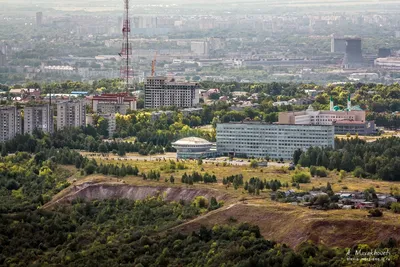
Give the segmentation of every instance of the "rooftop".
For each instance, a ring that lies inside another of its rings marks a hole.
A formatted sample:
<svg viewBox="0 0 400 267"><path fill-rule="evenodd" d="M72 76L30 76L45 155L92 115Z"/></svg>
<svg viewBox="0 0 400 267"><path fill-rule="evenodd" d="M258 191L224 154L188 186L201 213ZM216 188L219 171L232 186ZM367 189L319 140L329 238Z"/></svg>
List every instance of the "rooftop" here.
<svg viewBox="0 0 400 267"><path fill-rule="evenodd" d="M173 143L173 145L213 145L210 142L204 139L196 137L186 137L188 138L183 138Z"/></svg>

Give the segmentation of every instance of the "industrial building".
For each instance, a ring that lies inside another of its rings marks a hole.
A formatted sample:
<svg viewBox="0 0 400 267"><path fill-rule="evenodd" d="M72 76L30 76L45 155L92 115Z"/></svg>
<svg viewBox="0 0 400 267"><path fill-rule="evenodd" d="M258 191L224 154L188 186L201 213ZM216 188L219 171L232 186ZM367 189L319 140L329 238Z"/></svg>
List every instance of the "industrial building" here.
<svg viewBox="0 0 400 267"><path fill-rule="evenodd" d="M37 26L41 26L43 22L43 13L41 12L37 12L36 15L36 24Z"/></svg>
<svg viewBox="0 0 400 267"><path fill-rule="evenodd" d="M71 100L67 101L64 101L57 103L57 129L60 130L66 127L78 127L86 125L86 107L83 100Z"/></svg>
<svg viewBox="0 0 400 267"><path fill-rule="evenodd" d="M170 80L166 77L148 77L145 86L145 108L158 108L166 106L175 106L181 108L188 108L196 106L199 102L199 92L200 88L198 83L177 83L174 79Z"/></svg>
<svg viewBox="0 0 400 267"><path fill-rule="evenodd" d="M340 53L344 54L346 51L346 39L342 37L338 37L332 36L331 41L331 53Z"/></svg>
<svg viewBox="0 0 400 267"><path fill-rule="evenodd" d="M211 147L213 147L213 143L201 138L194 137L190 137L186 138L183 138L171 144L177 151L177 159L191 159L208 158L217 156L217 151Z"/></svg>
<svg viewBox="0 0 400 267"><path fill-rule="evenodd" d="M234 156L243 157L252 157L263 158L268 157L276 159L282 158L286 160L291 160L295 150L300 149L305 151L310 147L334 147L334 127L331 125L294 125L268 124L261 122L250 121L248 122L222 123L217 124L216 130L217 148L218 153Z"/></svg>
<svg viewBox="0 0 400 267"><path fill-rule="evenodd" d="M364 61L362 54L362 43L360 38L346 38L346 50L343 62L343 67L347 69L350 68L357 68L362 66Z"/></svg>
<svg viewBox="0 0 400 267"><path fill-rule="evenodd" d="M386 58L391 56L391 49L389 48L379 48L378 53L378 58Z"/></svg>
<svg viewBox="0 0 400 267"><path fill-rule="evenodd" d="M4 142L12 139L18 134L22 134L21 112L14 106L6 106L4 107L0 107L0 142Z"/></svg>
<svg viewBox="0 0 400 267"><path fill-rule="evenodd" d="M24 133L32 134L35 129L42 131L46 133L52 133L54 128L53 123L53 115L52 108L50 104L41 104L33 106L28 106L24 108Z"/></svg>
<svg viewBox="0 0 400 267"><path fill-rule="evenodd" d="M196 55L208 55L209 53L209 45L207 41L192 41L191 44L191 52L195 54Z"/></svg>
<svg viewBox="0 0 400 267"><path fill-rule="evenodd" d="M92 109L94 113L109 114L113 113L117 113L125 115L128 109L131 110L136 110L137 106L137 102L135 97L129 96L128 93L119 93L115 94L104 94L97 96L90 96L86 98L89 102Z"/></svg>

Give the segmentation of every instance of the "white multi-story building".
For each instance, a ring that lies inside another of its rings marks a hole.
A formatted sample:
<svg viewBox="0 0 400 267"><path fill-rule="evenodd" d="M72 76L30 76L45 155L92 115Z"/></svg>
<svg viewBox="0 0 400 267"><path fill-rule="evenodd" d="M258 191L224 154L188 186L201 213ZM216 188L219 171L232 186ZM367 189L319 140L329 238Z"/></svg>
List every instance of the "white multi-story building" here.
<svg viewBox="0 0 400 267"><path fill-rule="evenodd" d="M169 82L167 77L148 77L145 86L145 108L157 108L167 106L175 106L181 108L188 108L196 106L199 102L199 91L200 89L198 83L179 83L174 81L174 78Z"/></svg>
<svg viewBox="0 0 400 267"><path fill-rule="evenodd" d="M386 58L378 58L374 61L374 65L377 67L379 67L385 69L391 69L396 70L400 69L400 58L398 57L390 57Z"/></svg>
<svg viewBox="0 0 400 267"><path fill-rule="evenodd" d="M78 100L74 101L70 99L69 101L65 101L57 103L57 129L60 130L66 127L78 127L86 125L86 107L83 100Z"/></svg>
<svg viewBox="0 0 400 267"><path fill-rule="evenodd" d="M306 124L321 125L332 125L333 122L340 121L359 121L365 122L365 111L316 111L310 106L306 111L292 112L283 112L279 113L279 124L298 124L302 125Z"/></svg>
<svg viewBox="0 0 400 267"><path fill-rule="evenodd" d="M126 93L119 93L117 94L104 94L97 96L90 96L86 98L92 108L93 112L98 113L104 114L113 113L117 113L125 115L128 110L136 110L137 106L137 102L135 97L130 96Z"/></svg>
<svg viewBox="0 0 400 267"><path fill-rule="evenodd" d="M192 41L191 44L191 52L197 55L208 55L209 53L209 46L207 41Z"/></svg>
<svg viewBox="0 0 400 267"><path fill-rule="evenodd" d="M267 156L271 158L282 158L286 160L292 159L295 150L300 149L305 151L310 147L334 147L334 126L296 125L267 124L260 122L241 122L239 123L223 123L217 124L216 132L217 146L218 153L227 154L236 156L255 157L263 158Z"/></svg>
<svg viewBox="0 0 400 267"><path fill-rule="evenodd" d="M340 110L334 106L332 98L330 102L330 111L322 110L316 111L310 106L306 111L288 112L283 112L279 113L279 124L309 125L334 125L336 134L345 134L349 133L351 134L370 135L376 133L375 124L373 121L366 121L366 113L362 110L356 110L356 107L352 107L350 97L347 102L347 108L344 110Z"/></svg>
<svg viewBox="0 0 400 267"><path fill-rule="evenodd" d="M39 105L33 106L28 106L24 108L24 133L32 134L32 132L36 129L40 130L44 132L51 133L53 132L53 113L50 104L43 104Z"/></svg>
<svg viewBox="0 0 400 267"><path fill-rule="evenodd" d="M18 134L22 134L21 115L20 110L13 106L6 106L4 107L0 107L0 142L4 142L12 139Z"/></svg>

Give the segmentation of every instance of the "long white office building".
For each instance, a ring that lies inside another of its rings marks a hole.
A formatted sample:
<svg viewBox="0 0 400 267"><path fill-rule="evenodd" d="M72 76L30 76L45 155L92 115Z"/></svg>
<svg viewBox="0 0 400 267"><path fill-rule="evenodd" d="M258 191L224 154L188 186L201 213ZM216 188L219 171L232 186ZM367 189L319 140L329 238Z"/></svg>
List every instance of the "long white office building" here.
<svg viewBox="0 0 400 267"><path fill-rule="evenodd" d="M217 146L218 153L229 155L244 157L253 157L264 158L267 156L274 159L282 158L286 160L291 160L295 150L300 149L304 151L311 147L334 147L334 126L330 125L296 125L268 124L260 122L252 122L224 123L217 124L216 132Z"/></svg>

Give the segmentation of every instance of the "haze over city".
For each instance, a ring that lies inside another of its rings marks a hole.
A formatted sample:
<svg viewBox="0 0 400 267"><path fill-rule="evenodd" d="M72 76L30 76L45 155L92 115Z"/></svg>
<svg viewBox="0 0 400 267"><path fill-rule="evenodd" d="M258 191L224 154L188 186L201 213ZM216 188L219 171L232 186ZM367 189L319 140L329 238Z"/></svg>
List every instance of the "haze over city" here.
<svg viewBox="0 0 400 267"><path fill-rule="evenodd" d="M263 266L305 267L326 266L399 266L400 221L400 2L392 0L198 0L190 1L74 0L70 1L34 0L0 0L0 266Z"/></svg>

